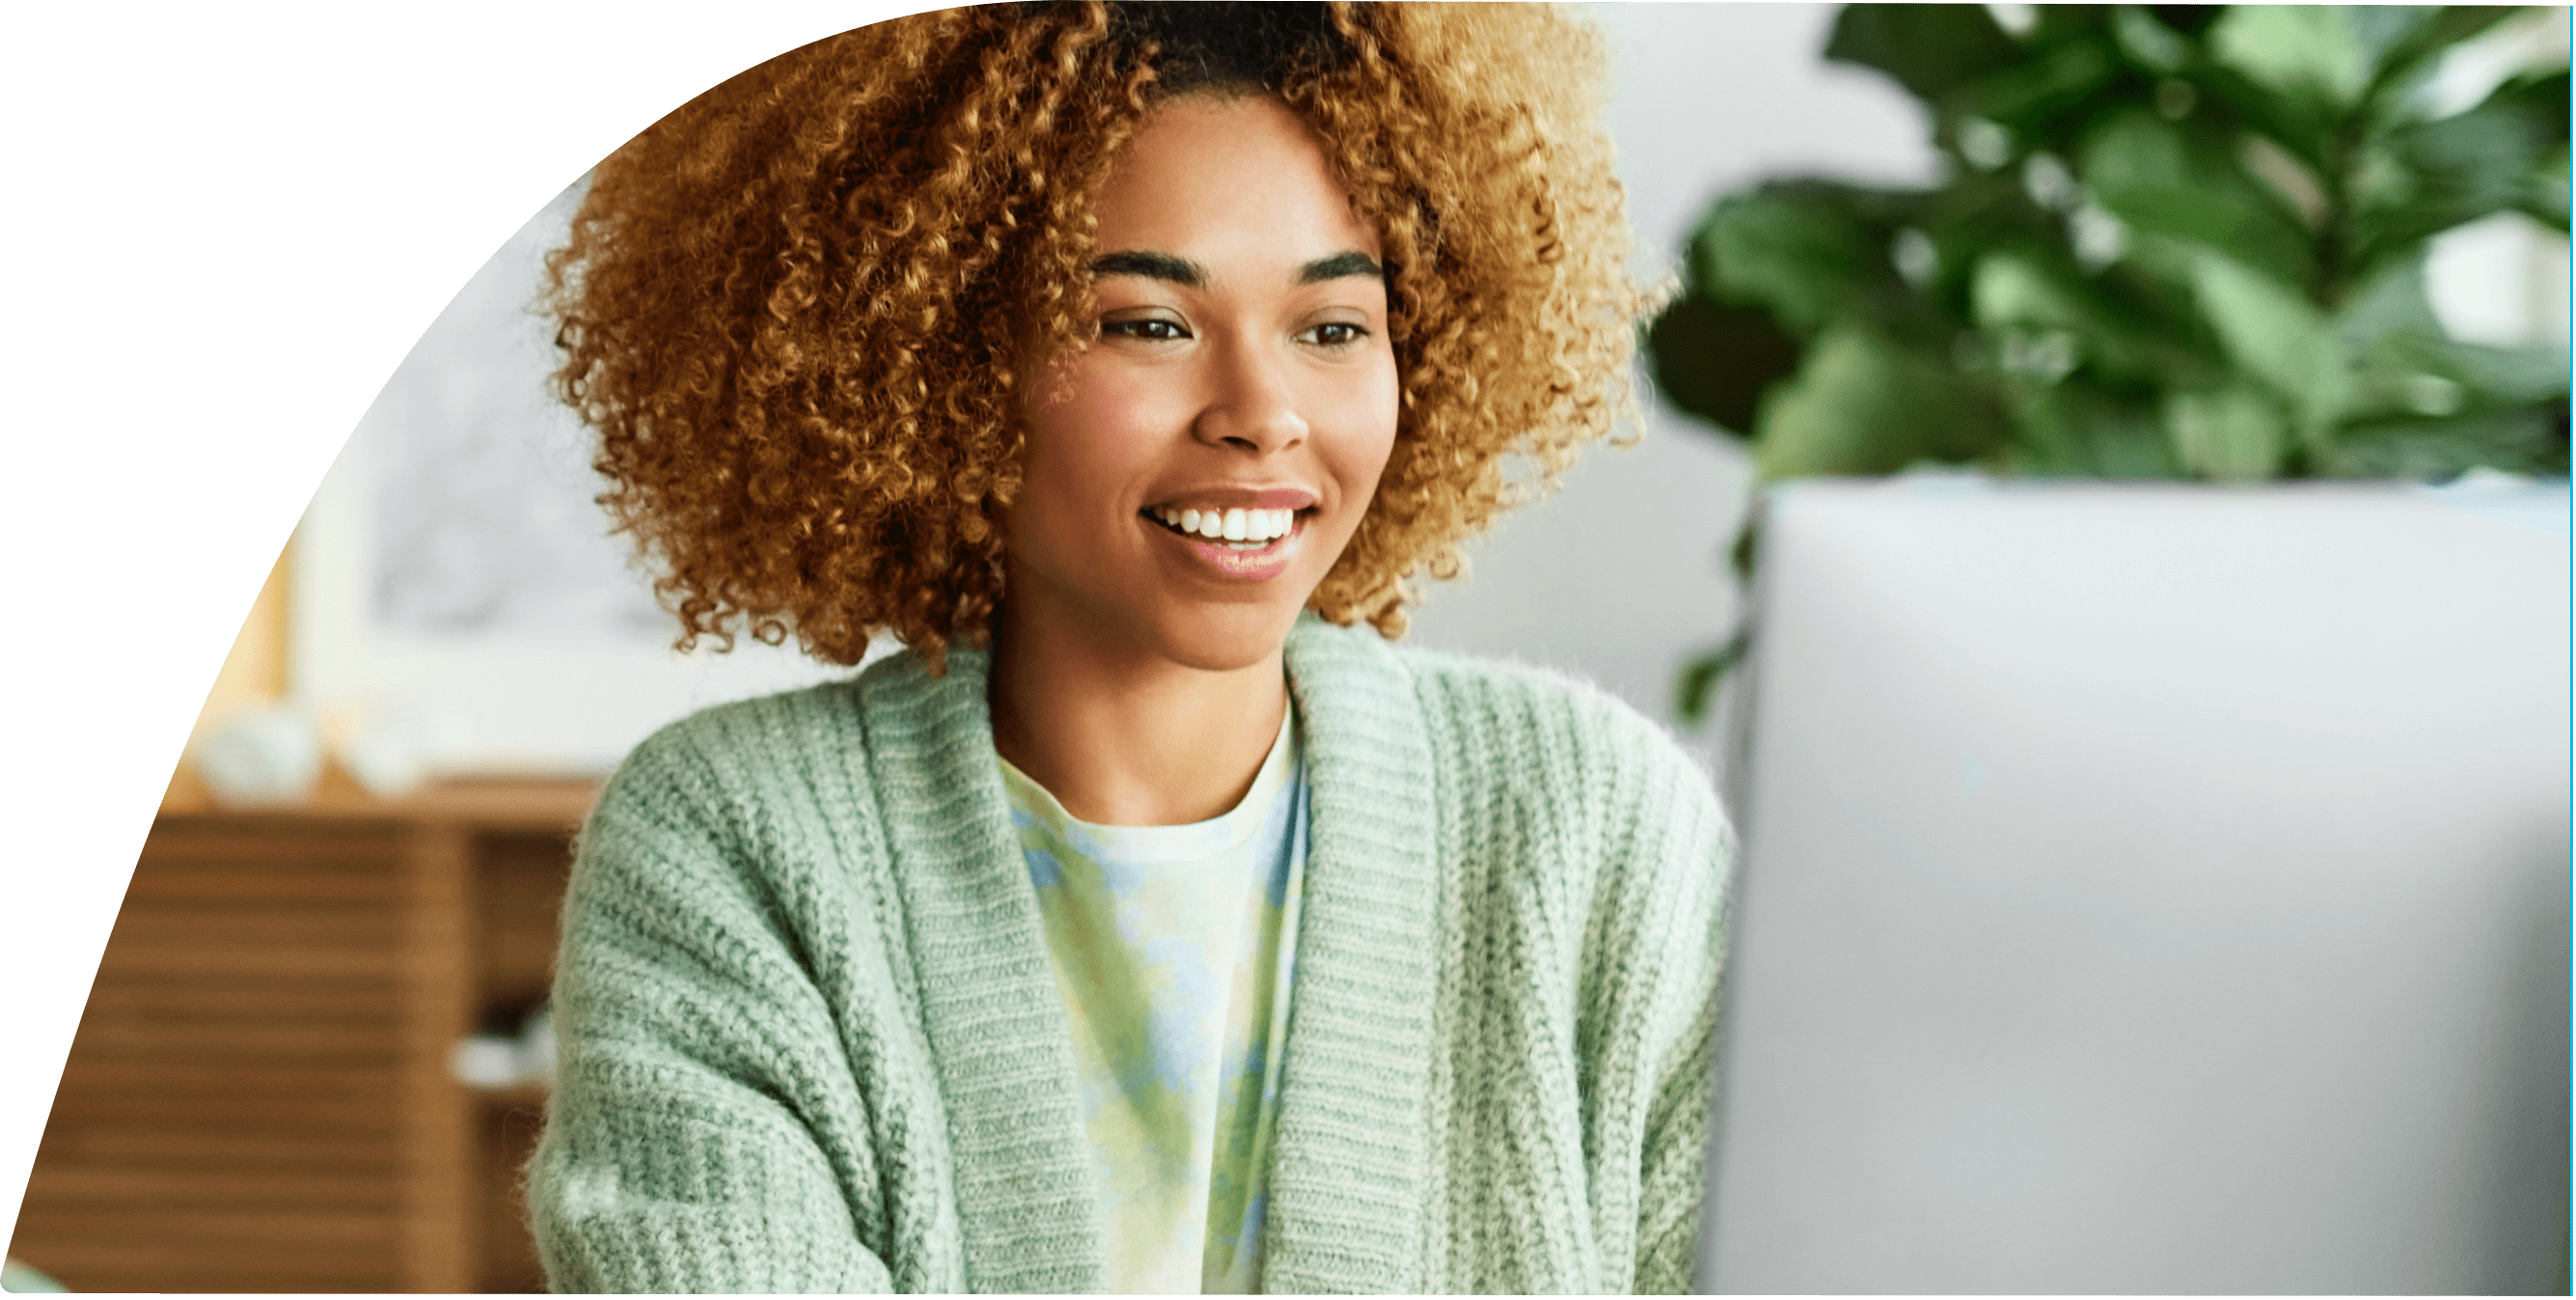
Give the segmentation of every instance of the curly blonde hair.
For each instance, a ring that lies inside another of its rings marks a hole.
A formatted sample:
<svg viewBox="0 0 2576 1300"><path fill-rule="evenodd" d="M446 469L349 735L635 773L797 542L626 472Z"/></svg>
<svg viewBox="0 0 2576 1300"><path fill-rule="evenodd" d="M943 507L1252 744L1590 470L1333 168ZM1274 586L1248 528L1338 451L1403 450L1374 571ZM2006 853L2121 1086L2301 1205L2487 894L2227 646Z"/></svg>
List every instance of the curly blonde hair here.
<svg viewBox="0 0 2576 1300"><path fill-rule="evenodd" d="M566 246L551 256L549 304L560 324L559 392L598 431L604 507L661 571L656 590L681 621L680 647L742 631L774 644L791 633L819 660L854 664L881 628L938 663L946 645L981 643L1004 593L1005 549L998 521L1020 484L1021 402L1035 359L1087 343L1093 193L1115 153L1160 99L1194 92L1274 94L1310 125L1382 244L1402 405L1394 447L1364 521L1309 603L1324 618L1402 635L1411 574L1456 575L1460 543L1552 479L1628 409L1635 322L1647 303L1624 269L1631 245L1608 143L1596 124L1603 57L1592 31L1547 7L1510 4L1124 5L1095 2L983 6L913 15L831 37L752 68L671 113L600 164Z"/></svg>

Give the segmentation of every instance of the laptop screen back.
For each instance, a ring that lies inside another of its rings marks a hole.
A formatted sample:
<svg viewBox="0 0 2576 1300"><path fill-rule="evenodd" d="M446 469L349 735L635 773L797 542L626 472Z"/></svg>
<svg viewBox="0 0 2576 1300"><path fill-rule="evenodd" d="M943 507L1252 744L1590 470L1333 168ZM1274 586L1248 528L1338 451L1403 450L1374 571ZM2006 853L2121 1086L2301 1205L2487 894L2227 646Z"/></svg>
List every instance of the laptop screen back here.
<svg viewBox="0 0 2576 1300"><path fill-rule="evenodd" d="M2165 487L2004 486L1905 479L1789 487L1768 502L1747 707L1743 829L1699 1287L1721 1292L2565 1293L2569 1138L2569 578L2566 486L2322 487L2235 492Z"/></svg>

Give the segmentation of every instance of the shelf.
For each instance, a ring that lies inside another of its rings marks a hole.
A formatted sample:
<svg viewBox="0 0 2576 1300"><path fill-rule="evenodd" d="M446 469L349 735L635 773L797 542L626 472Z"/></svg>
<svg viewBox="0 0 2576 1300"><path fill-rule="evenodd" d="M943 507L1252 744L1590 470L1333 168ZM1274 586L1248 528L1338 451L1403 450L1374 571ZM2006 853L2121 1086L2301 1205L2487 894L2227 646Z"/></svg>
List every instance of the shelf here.
<svg viewBox="0 0 2576 1300"><path fill-rule="evenodd" d="M453 1080L447 1053L487 1018L544 998L573 834L596 792L588 780L441 781L399 800L376 799L334 772L305 806L239 812L168 800L146 843L101 964L39 1149L10 1251L81 1291L521 1291L541 1285L518 1194L519 1172L542 1124L542 1083L477 1093Z"/></svg>
<svg viewBox="0 0 2576 1300"><path fill-rule="evenodd" d="M368 792L335 763L330 763L307 800L282 806L231 809L218 805L184 766L164 799L156 821L177 818L213 818L271 820L376 820L411 823L452 823L499 831L575 831L586 816L599 784L595 780L575 778L460 777L432 782L401 798L386 799Z"/></svg>

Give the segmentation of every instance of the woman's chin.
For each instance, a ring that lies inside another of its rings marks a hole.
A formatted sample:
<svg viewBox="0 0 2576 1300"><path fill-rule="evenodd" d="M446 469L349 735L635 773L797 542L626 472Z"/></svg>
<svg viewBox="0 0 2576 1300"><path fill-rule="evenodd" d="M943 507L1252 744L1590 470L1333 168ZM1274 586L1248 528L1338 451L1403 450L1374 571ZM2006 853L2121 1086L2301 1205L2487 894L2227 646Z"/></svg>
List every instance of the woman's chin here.
<svg viewBox="0 0 2576 1300"><path fill-rule="evenodd" d="M1279 607L1265 601L1258 604L1224 604L1172 611L1156 620L1151 638L1162 658L1179 665L1205 672L1232 672L1256 667L1279 654L1302 606Z"/></svg>

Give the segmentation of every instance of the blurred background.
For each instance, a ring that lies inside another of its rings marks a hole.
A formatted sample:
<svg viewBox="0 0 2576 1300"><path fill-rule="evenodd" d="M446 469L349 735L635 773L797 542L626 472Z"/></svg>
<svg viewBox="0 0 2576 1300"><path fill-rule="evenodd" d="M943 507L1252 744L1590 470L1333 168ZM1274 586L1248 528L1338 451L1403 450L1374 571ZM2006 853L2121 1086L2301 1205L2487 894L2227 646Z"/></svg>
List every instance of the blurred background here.
<svg viewBox="0 0 2576 1300"><path fill-rule="evenodd" d="M1635 446L1602 449L1472 547L1468 577L1429 587L1415 641L1574 672L1628 700L1719 766L1759 487L1799 476L1922 472L2234 482L2280 478L2567 474L2567 10L1608 4L1592 6L1614 66L1609 116L1645 275L1675 288L1643 358L1645 422ZM674 656L646 582L597 513L583 430L544 393L551 330L528 310L542 253L560 239L579 186L554 198L455 298L371 407L283 555L211 694L131 887L70 1061L8 1254L79 1290L528 1290L540 1285L520 1221L514 1174L538 1123L549 1056L542 1006L568 835L599 776L644 733L699 706L829 676L790 652L746 643L730 655Z"/></svg>

